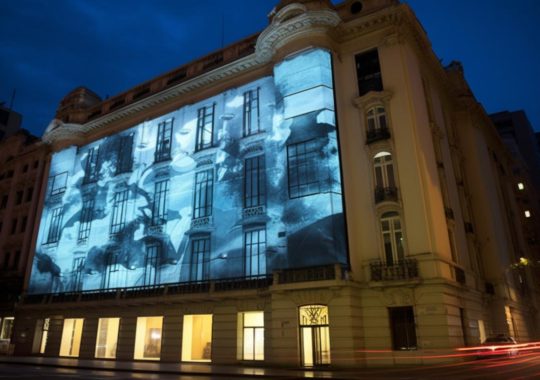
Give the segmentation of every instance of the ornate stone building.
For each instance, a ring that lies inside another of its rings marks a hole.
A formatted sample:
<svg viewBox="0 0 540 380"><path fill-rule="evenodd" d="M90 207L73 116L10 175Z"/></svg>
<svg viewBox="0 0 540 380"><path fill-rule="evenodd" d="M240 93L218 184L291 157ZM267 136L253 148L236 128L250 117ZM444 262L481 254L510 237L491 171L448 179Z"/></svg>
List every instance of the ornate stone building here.
<svg viewBox="0 0 540 380"><path fill-rule="evenodd" d="M492 333L506 333L524 341L538 339L538 282L529 269L515 264L533 255L512 217L512 159L487 116L468 88L460 63L442 67L411 7L393 0L349 0L337 5L318 0L281 1L271 13L269 26L262 32L104 101L84 87L71 92L61 103L56 118L43 137L53 150L41 191L41 222L33 240L34 261L27 282L27 293L18 310L13 341L16 354L96 358L305 366L363 366L399 363L427 363L426 352L448 352L465 345L478 344Z"/></svg>

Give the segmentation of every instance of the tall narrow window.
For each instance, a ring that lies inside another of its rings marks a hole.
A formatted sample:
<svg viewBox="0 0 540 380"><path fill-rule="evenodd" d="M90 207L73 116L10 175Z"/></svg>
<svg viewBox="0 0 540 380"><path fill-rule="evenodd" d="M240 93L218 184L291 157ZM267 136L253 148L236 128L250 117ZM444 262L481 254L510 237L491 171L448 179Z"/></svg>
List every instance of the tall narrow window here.
<svg viewBox="0 0 540 380"><path fill-rule="evenodd" d="M0 339L3 340L7 340L11 339L14 323L14 317L4 317L1 324L0 335Z"/></svg>
<svg viewBox="0 0 540 380"><path fill-rule="evenodd" d="M146 253L144 265L144 285L155 285L160 282L159 273L159 263L161 252L162 247L161 242L156 241L151 243L146 246Z"/></svg>
<svg viewBox="0 0 540 380"><path fill-rule="evenodd" d="M394 174L392 155L388 152L379 152L374 158L375 187L375 199L377 203L386 200L397 200L397 192Z"/></svg>
<svg viewBox="0 0 540 380"><path fill-rule="evenodd" d="M330 344L328 307L324 305L307 305L299 308L299 319L302 365L308 367L326 365L330 364Z"/></svg>
<svg viewBox="0 0 540 380"><path fill-rule="evenodd" d="M99 318L95 351L95 358L107 358L109 359L116 358L116 353L120 320L120 318Z"/></svg>
<svg viewBox="0 0 540 380"><path fill-rule="evenodd" d="M248 91L244 93L244 105L243 109L244 111L243 128L244 136L247 136L258 133L262 131L260 124L259 113L259 88Z"/></svg>
<svg viewBox="0 0 540 380"><path fill-rule="evenodd" d="M54 243L59 242L62 231L61 224L62 226L63 211L63 207L59 207L52 210L47 238L47 243Z"/></svg>
<svg viewBox="0 0 540 380"><path fill-rule="evenodd" d="M244 264L246 276L258 276L266 274L266 257L265 253L266 249L266 231L264 227L259 229L252 230L244 232L244 256L245 260Z"/></svg>
<svg viewBox="0 0 540 380"><path fill-rule="evenodd" d="M80 222L78 234L78 242L86 242L90 234L92 220L93 220L94 205L95 203L94 199L87 199L83 201L83 204L80 217Z"/></svg>
<svg viewBox="0 0 540 380"><path fill-rule="evenodd" d="M416 332L414 314L412 306L407 306L403 307L393 307L389 308L390 325L392 337L393 350L413 350L417 348Z"/></svg>
<svg viewBox="0 0 540 380"><path fill-rule="evenodd" d="M152 225L156 226L158 225L162 225L167 223L167 206L169 186L169 179L155 182L154 199L152 217Z"/></svg>
<svg viewBox="0 0 540 380"><path fill-rule="evenodd" d="M266 190L265 181L265 164L264 155L245 159L244 176L244 207L247 208L265 205Z"/></svg>
<svg viewBox="0 0 540 380"><path fill-rule="evenodd" d="M119 141L117 162L116 173L117 175L123 173L129 172L132 170L133 162L133 154L132 156L134 134L130 132L130 134L120 137L118 141Z"/></svg>
<svg viewBox="0 0 540 380"><path fill-rule="evenodd" d="M172 137L173 123L174 119L170 119L159 123L158 128L156 144L155 157L155 162L159 162L169 160L171 156Z"/></svg>
<svg viewBox="0 0 540 380"><path fill-rule="evenodd" d="M194 238L191 243L191 258L190 277L190 281L201 281L209 279L210 250L210 237L208 236L202 237Z"/></svg>
<svg viewBox="0 0 540 380"><path fill-rule="evenodd" d="M310 140L305 142L289 145L287 147L288 171L288 176L289 198L295 198L320 193L320 184L318 172L319 156L319 146L316 140Z"/></svg>
<svg viewBox="0 0 540 380"><path fill-rule="evenodd" d="M120 271L119 256L119 250L113 250L108 252L107 259L107 263L106 270L102 278L102 288L105 289L119 287L119 275Z"/></svg>
<svg viewBox="0 0 540 380"><path fill-rule="evenodd" d="M74 291L80 291L82 290L83 276L84 272L85 258L83 257L78 257L73 260L72 267L72 284L71 289Z"/></svg>
<svg viewBox="0 0 540 380"><path fill-rule="evenodd" d="M84 320L80 318L68 318L64 320L60 349L60 356L78 357L80 348L82 334L83 324Z"/></svg>
<svg viewBox="0 0 540 380"><path fill-rule="evenodd" d="M393 265L404 259L404 242L400 218L398 212L388 212L382 215L381 222L382 239L383 239L385 257L387 265Z"/></svg>
<svg viewBox="0 0 540 380"><path fill-rule="evenodd" d="M370 91L383 91L383 86L377 48L370 51L356 55L355 58L357 77L358 82L359 96L365 95Z"/></svg>
<svg viewBox="0 0 540 380"><path fill-rule="evenodd" d="M44 354L46 349L47 344L48 334L50 322L50 318L45 318L43 321L41 339L40 338L39 348L39 352L40 354Z"/></svg>
<svg viewBox="0 0 540 380"><path fill-rule="evenodd" d="M194 194L193 215L194 220L195 219L212 215L213 192L213 169L208 169L208 170L196 173Z"/></svg>
<svg viewBox="0 0 540 380"><path fill-rule="evenodd" d="M239 337L239 343L238 347L241 347L240 360L264 360L264 312L260 311L255 311L253 312L247 312L239 313L238 317L240 322Z"/></svg>
<svg viewBox="0 0 540 380"><path fill-rule="evenodd" d="M199 315L184 315L183 321L182 350L181 360L184 361L211 362L212 331L212 314L201 314Z"/></svg>
<svg viewBox="0 0 540 380"><path fill-rule="evenodd" d="M116 192L114 197L112 214L110 230L110 235L113 236L121 232L125 226L126 222L126 218L128 197L129 192L127 189Z"/></svg>
<svg viewBox="0 0 540 380"><path fill-rule="evenodd" d="M51 196L61 194L65 192L67 188L67 184L68 174L67 172L63 172L51 177L50 180L50 194Z"/></svg>
<svg viewBox="0 0 540 380"><path fill-rule="evenodd" d="M27 189L26 193L26 197L25 201L28 202L30 202L32 199L33 193L33 189L34 191L33 187L31 187Z"/></svg>
<svg viewBox="0 0 540 380"><path fill-rule="evenodd" d="M84 179L83 180L84 183L89 183L96 182L98 178L98 160L99 148L95 147L89 150L87 154Z"/></svg>
<svg viewBox="0 0 540 380"><path fill-rule="evenodd" d="M143 360L160 360L162 335L163 317L161 316L157 316L155 317L138 317L137 321L134 354L134 359Z"/></svg>
<svg viewBox="0 0 540 380"><path fill-rule="evenodd" d="M214 120L214 115L215 105L204 107L198 110L197 130L196 137L196 142L195 151L199 151L213 146Z"/></svg>
<svg viewBox="0 0 540 380"><path fill-rule="evenodd" d="M368 110L366 115L367 127L367 143L389 138L390 134L388 130L387 122L387 118L385 108L381 106L377 106Z"/></svg>

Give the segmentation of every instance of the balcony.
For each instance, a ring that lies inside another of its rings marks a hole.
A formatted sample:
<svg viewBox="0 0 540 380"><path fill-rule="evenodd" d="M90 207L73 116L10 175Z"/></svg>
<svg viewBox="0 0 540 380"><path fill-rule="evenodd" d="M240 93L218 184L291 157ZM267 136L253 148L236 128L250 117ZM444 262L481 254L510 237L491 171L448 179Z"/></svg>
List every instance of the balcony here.
<svg viewBox="0 0 540 380"><path fill-rule="evenodd" d="M416 259L404 259L391 266L380 260L376 261L370 263L370 273L371 281L393 281L415 279L419 278L418 264Z"/></svg>
<svg viewBox="0 0 540 380"><path fill-rule="evenodd" d="M390 133L388 129L389 128L383 127L382 128L368 129L366 135L366 144L370 144L377 141L389 139L390 137Z"/></svg>
<svg viewBox="0 0 540 380"><path fill-rule="evenodd" d="M397 188L395 187L383 187L377 186L374 193L375 197L375 203L377 204L384 201L392 201L396 202L397 200Z"/></svg>

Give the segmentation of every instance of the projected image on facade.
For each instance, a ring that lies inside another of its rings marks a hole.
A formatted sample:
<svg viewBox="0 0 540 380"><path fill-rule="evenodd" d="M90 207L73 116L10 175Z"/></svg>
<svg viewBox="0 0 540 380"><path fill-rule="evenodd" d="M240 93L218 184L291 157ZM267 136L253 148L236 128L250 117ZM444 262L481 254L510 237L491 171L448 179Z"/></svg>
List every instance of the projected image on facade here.
<svg viewBox="0 0 540 380"><path fill-rule="evenodd" d="M52 158L46 198L39 231L29 288L30 293L62 292L150 285L229 278L263 276L277 269L294 268L347 262L339 160L337 143L330 53L317 49L298 54L276 65L272 75L196 103L81 147L72 147L56 153Z"/></svg>

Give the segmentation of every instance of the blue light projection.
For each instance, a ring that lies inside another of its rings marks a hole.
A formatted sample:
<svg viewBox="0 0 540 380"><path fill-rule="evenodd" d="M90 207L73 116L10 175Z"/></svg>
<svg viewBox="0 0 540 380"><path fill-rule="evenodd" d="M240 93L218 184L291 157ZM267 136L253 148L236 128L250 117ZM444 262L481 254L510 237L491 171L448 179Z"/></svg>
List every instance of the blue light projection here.
<svg viewBox="0 0 540 380"><path fill-rule="evenodd" d="M346 245L330 54L326 50L314 49L284 60L275 66L273 75L230 90L81 147L71 147L53 154L46 198L39 231L29 288L30 293L67 292L230 278L263 276L277 269L295 268L348 262Z"/></svg>

